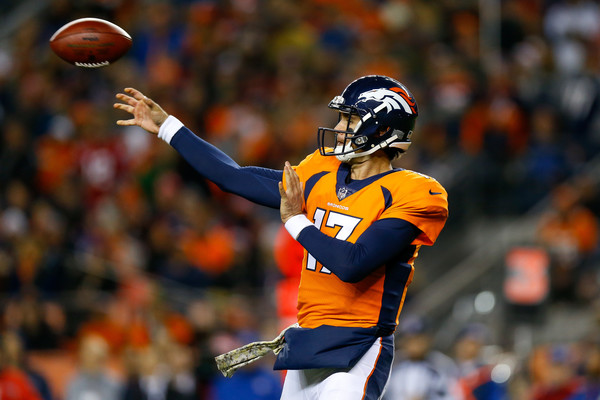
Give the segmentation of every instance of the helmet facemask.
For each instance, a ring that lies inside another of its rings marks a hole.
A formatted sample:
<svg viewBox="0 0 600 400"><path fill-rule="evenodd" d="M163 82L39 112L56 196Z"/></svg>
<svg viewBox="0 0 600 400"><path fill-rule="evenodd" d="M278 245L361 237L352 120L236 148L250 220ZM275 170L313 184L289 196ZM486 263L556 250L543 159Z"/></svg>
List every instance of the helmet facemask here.
<svg viewBox="0 0 600 400"><path fill-rule="evenodd" d="M364 114L364 110L360 110L356 107L343 104L343 98L336 96L329 104L330 108L338 110L339 114L338 125L343 115L347 115L347 121L346 128L342 130L332 128L318 127L318 134L319 148L322 155L335 155L339 160L344 162L357 156L356 152L362 149L366 146L368 139L366 135L358 133L362 125L361 113ZM351 129L352 120L354 115L358 116L359 120L355 127Z"/></svg>

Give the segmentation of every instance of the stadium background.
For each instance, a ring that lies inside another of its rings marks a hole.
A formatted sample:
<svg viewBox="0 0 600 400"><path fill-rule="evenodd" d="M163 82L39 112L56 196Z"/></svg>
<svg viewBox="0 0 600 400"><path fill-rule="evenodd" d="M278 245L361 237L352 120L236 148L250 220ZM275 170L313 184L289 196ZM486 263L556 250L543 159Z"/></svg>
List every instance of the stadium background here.
<svg viewBox="0 0 600 400"><path fill-rule="evenodd" d="M600 260L598 250L600 99L600 8L597 1L487 0L321 0L299 1L270 0L192 1L93 0L5 1L0 6L0 318L3 369L11 365L47 383L54 399L63 399L76 373L106 363L112 384L131 390L139 374L154 383L158 396L169 387L166 376L176 376L182 388L196 387L196 398L248 398L258 384L257 398L276 398L280 377L269 372L270 359L225 382L214 369L213 356L249 341L273 337L290 318L297 272L289 268L298 250L280 229L278 214L222 192L199 177L169 146L136 128L116 127L115 121L124 116L112 109L114 94L129 85L140 89L202 136L243 164L280 168L285 160L295 163L316 147L316 127L334 123L335 115L325 106L350 80L365 74L386 74L401 80L412 90L421 109L412 147L397 165L434 176L449 190L450 219L436 246L422 250L403 316L422 316L432 322L435 347L451 355L461 332L477 323L485 327L482 354L490 364L506 366L500 380L510 389L510 398L529 398L550 380L598 379L600 367L586 368L598 352L600 313ZM69 20L90 16L112 20L131 34L134 46L124 58L108 68L89 70L72 67L51 53L47 42L53 32Z"/></svg>

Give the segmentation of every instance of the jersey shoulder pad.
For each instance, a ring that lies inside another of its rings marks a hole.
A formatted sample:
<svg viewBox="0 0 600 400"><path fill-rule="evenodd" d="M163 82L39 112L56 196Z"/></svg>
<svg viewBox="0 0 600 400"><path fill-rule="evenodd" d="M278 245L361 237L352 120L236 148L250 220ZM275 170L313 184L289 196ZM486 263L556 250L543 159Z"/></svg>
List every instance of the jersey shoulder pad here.
<svg viewBox="0 0 600 400"><path fill-rule="evenodd" d="M430 245L434 243L448 216L448 205L447 192L439 182L433 178L420 173L408 170L399 170L389 176L383 184L391 195L391 204L382 214L381 218L399 218L410 222L423 232L417 240L420 244Z"/></svg>
<svg viewBox="0 0 600 400"><path fill-rule="evenodd" d="M434 203L438 203L437 199L442 199L447 202L447 192L443 186L434 178L421 173L409 170L398 170L400 180L393 178L394 186L398 188L401 194L400 197L407 201L415 200L422 202L429 203L429 199Z"/></svg>
<svg viewBox="0 0 600 400"><path fill-rule="evenodd" d="M325 171L335 171L339 166L341 162L334 157L330 156L322 156L318 150L310 154L295 167L296 171L299 175L302 181L304 177L309 177L317 173Z"/></svg>

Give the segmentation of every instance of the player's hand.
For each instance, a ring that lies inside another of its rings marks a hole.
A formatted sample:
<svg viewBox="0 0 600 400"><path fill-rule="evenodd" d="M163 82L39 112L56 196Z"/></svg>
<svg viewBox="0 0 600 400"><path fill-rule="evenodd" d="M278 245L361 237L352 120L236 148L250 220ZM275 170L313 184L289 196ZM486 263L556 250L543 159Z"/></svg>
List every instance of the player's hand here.
<svg viewBox="0 0 600 400"><path fill-rule="evenodd" d="M282 182L279 182L279 191L281 196L280 211L282 222L285 223L292 217L302 213L303 205L303 188L299 178L295 171L291 166L286 160L284 168L284 172L287 184L285 191Z"/></svg>
<svg viewBox="0 0 600 400"><path fill-rule="evenodd" d="M133 119L119 120L115 123L122 126L132 126L136 125L153 134L158 134L160 126L167 119L168 115L159 105L136 89L132 88L125 88L123 93L118 93L115 97L124 103L114 103L114 108L126 111L133 115Z"/></svg>

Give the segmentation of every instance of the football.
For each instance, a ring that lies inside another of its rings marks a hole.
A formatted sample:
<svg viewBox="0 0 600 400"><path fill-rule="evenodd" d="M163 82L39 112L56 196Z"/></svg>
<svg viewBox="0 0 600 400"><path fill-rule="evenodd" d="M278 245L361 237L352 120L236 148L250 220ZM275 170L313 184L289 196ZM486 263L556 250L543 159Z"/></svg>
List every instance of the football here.
<svg viewBox="0 0 600 400"><path fill-rule="evenodd" d="M54 53L64 60L79 67L92 68L104 67L114 62L124 55L130 48L132 44L132 38L126 31L117 25L106 20L95 18L82 18L67 23L55 32L50 39L50 46Z"/></svg>

